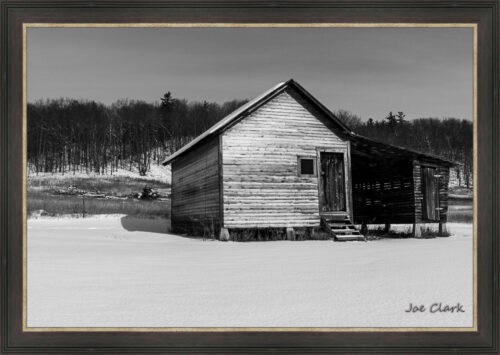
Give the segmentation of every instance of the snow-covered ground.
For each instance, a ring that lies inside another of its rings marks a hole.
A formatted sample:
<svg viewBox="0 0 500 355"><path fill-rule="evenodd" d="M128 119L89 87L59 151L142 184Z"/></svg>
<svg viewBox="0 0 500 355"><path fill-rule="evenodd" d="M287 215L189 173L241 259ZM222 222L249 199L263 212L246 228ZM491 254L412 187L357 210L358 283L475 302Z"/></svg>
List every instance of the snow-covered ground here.
<svg viewBox="0 0 500 355"><path fill-rule="evenodd" d="M139 220L122 216L82 218L45 218L28 221L28 327L329 327L472 327L473 311L473 253L472 224L448 224L453 237L430 239L387 239L365 242L299 241L252 242L247 243L208 241L164 233L168 227L165 220ZM465 313L429 313L429 307L435 302L450 305L462 304ZM426 306L424 313L405 313L410 303Z"/></svg>
<svg viewBox="0 0 500 355"><path fill-rule="evenodd" d="M37 174L33 171L28 170L27 174L28 180L33 179L40 180L45 178L50 179L53 184L54 179L61 180L65 180L75 178L93 179L106 177L125 178L147 180L158 180L170 184L171 180L171 165L165 166L161 165L151 164L150 168L144 177L140 175L136 166L132 166L132 171L127 169L120 169L104 175L93 172L86 173L86 172L74 172L69 171L63 174L61 173L39 173Z"/></svg>

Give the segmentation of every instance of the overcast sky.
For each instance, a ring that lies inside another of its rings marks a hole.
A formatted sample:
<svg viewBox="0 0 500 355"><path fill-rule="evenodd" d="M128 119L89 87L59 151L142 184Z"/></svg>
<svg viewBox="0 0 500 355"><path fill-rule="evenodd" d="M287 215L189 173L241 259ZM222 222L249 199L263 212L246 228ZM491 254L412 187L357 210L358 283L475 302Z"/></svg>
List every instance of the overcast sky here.
<svg viewBox="0 0 500 355"><path fill-rule="evenodd" d="M90 99L108 104L122 98L156 101L168 90L177 98L222 102L234 99L252 98L278 83L293 77L331 110L346 109L364 118L382 119L391 111L404 111L409 119L421 117L452 117L472 119L473 99L473 30L469 28L182 28L28 28L28 100L32 102L39 99L64 97Z"/></svg>

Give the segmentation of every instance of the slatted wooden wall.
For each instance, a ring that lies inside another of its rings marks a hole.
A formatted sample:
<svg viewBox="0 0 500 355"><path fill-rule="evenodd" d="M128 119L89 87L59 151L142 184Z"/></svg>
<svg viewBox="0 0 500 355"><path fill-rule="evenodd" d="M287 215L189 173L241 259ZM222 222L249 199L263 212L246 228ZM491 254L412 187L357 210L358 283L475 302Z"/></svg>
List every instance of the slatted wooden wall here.
<svg viewBox="0 0 500 355"><path fill-rule="evenodd" d="M211 227L213 222L216 234L220 226L220 219L219 158L219 142L218 137L214 137L173 161L172 166L172 227L175 232L192 232L198 234L203 231L203 225Z"/></svg>
<svg viewBox="0 0 500 355"><path fill-rule="evenodd" d="M356 154L353 154L353 185L354 217L355 223L386 223L397 224L433 222L423 219L423 212L422 165L435 167L435 172L438 176L439 204L439 222L447 221L449 168L445 166L417 161L409 158L406 162L402 161L396 165L381 165L377 167L369 167L367 163L358 163Z"/></svg>
<svg viewBox="0 0 500 355"><path fill-rule="evenodd" d="M360 160L356 154L353 154L352 162L354 213L354 219L356 223L390 223L394 224L401 223L413 223L414 219L414 186L412 176L413 167L410 160L404 160L398 163L394 163L390 164L390 160L384 161L375 166L369 166L367 160Z"/></svg>
<svg viewBox="0 0 500 355"><path fill-rule="evenodd" d="M224 226L228 228L295 227L317 226L320 224L318 194L318 177L298 177L298 156L317 158L316 147L343 148L347 152L349 142L341 138L332 131L333 125L290 88L274 98L225 132L222 136L223 176Z"/></svg>

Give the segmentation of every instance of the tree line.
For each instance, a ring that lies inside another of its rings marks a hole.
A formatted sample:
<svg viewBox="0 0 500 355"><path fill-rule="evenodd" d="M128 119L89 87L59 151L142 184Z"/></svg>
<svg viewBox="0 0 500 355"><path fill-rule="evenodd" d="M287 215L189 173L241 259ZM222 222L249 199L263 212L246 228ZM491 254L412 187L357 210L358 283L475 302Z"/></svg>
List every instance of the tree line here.
<svg viewBox="0 0 500 355"><path fill-rule="evenodd" d="M28 165L31 172L73 173L77 172L110 174L119 169L136 170L144 176L152 163L159 164L167 156L187 143L249 100L235 100L219 104L214 102L200 101L189 102L184 99L176 99L168 92L157 102L151 103L133 100L121 100L109 105L91 101L68 99L51 99L28 104ZM390 113L385 117L378 120L370 119L364 121L358 116L348 111L339 110L334 113L355 132L376 140L426 153L430 153L459 163L459 168L467 186L471 183L473 164L473 127L471 121L453 118L423 118L408 120L403 112Z"/></svg>
<svg viewBox="0 0 500 355"><path fill-rule="evenodd" d="M106 105L92 101L61 99L39 101L28 104L28 165L31 173L54 172L60 173L77 172L109 174L119 169L138 170L141 175L145 175L152 163L160 164L163 159L203 132L222 118L246 102L242 100L235 100L220 104L212 102L192 102L173 98L170 93L166 93L159 102L149 103L143 101L121 100L111 105Z"/></svg>

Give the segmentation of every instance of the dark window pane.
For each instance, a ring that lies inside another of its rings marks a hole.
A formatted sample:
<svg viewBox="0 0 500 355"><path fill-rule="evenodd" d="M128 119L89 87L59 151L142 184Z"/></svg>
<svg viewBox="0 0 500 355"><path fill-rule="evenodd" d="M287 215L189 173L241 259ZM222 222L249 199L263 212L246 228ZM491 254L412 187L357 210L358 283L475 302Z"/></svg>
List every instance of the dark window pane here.
<svg viewBox="0 0 500 355"><path fill-rule="evenodd" d="M300 168L301 174L308 175L313 175L314 173L314 160L312 159L301 159L300 162Z"/></svg>

